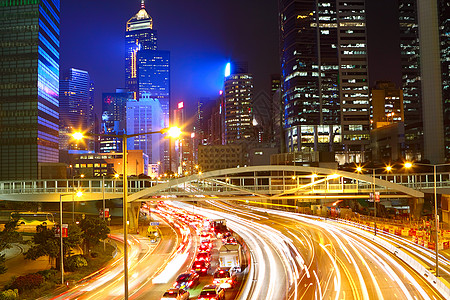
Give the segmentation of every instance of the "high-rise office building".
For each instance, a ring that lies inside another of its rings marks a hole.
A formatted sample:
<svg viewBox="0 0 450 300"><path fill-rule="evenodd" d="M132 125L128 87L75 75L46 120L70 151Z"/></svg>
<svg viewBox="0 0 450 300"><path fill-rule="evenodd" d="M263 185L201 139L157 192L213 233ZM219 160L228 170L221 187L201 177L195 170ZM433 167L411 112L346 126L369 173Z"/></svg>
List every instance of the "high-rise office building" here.
<svg viewBox="0 0 450 300"><path fill-rule="evenodd" d="M314 1L280 0L281 47L282 81L282 100L285 106L284 117L284 125L286 132L286 145L289 152L302 151L344 151L347 162L364 160L363 155L369 139L369 98L367 62L366 27L364 1L357 0L339 1Z"/></svg>
<svg viewBox="0 0 450 300"><path fill-rule="evenodd" d="M393 123L404 122L403 90L397 88L393 82L385 81L377 81L374 87L372 88L371 93L372 121L372 128L378 128Z"/></svg>
<svg viewBox="0 0 450 300"><path fill-rule="evenodd" d="M253 78L252 74L248 73L248 67L247 63L238 62L227 64L225 75L224 92L224 110L225 108L224 132L225 144L230 144L240 142L245 142L254 137L252 121L253 119L252 103L253 97Z"/></svg>
<svg viewBox="0 0 450 300"><path fill-rule="evenodd" d="M116 135L125 133L126 127L126 106L128 101L133 98L133 93L125 89L116 89L116 93L103 93L102 98L102 125L101 132L107 134L114 134ZM100 140L100 152L104 153L111 152L122 152L122 142L121 138L103 137Z"/></svg>
<svg viewBox="0 0 450 300"><path fill-rule="evenodd" d="M0 112L0 180L14 179L15 180L40 178L40 163L57 163L59 159L58 141L59 143L59 30L60 0L26 0L20 1L0 0Z"/></svg>
<svg viewBox="0 0 450 300"><path fill-rule="evenodd" d="M144 0L141 0L141 8L136 15L129 19L126 25L125 44L125 87L130 90L133 94L134 99L138 99L138 83L137 76L138 72L137 67L137 52L140 50L157 50L157 41L156 30L153 30L153 20L146 10Z"/></svg>
<svg viewBox="0 0 450 300"><path fill-rule="evenodd" d="M405 132L406 154L408 159L428 159L434 162L442 162L445 156L450 157L450 129L450 105L448 100L449 64L449 23L448 19L449 7L448 1L435 0L424 4L415 0L399 0L400 47L402 66L402 87L404 92ZM440 59L440 66L434 63ZM445 145L439 145L445 138ZM443 125L444 121L445 125L445 135ZM438 141L437 145L434 141Z"/></svg>
<svg viewBox="0 0 450 300"><path fill-rule="evenodd" d="M165 51L157 50L157 39L156 30L153 29L153 21L145 8L144 0L141 0L141 8L138 13L127 22L125 42L126 42L126 68L125 72L126 76L126 86L133 94L133 98L139 101L139 99L144 96L159 100L162 109L165 127L169 127L170 101L170 51ZM170 170L170 159L169 142L163 139L160 146L164 148L164 157L161 162L164 170Z"/></svg>
<svg viewBox="0 0 450 300"><path fill-rule="evenodd" d="M439 25L440 31L441 59L442 89L442 96L444 108L445 141L446 157L447 159L450 158L450 17L449 19L450 11L450 2L445 0L439 0Z"/></svg>
<svg viewBox="0 0 450 300"><path fill-rule="evenodd" d="M399 0L399 16L400 38L400 49L402 77L402 84L404 108L405 137L406 151L408 158L413 159L421 159L421 153L423 153L423 135L422 102L420 72L419 38L418 27L417 4L416 0Z"/></svg>
<svg viewBox="0 0 450 300"><path fill-rule="evenodd" d="M160 102L164 116L164 123L167 128L169 125L169 119L170 87L170 51L150 50L139 50L137 57L138 83L139 99L144 95L156 99Z"/></svg>
<svg viewBox="0 0 450 300"><path fill-rule="evenodd" d="M73 141L70 136L71 133L77 131L91 131L89 127L90 127L89 119L91 115L90 102L90 80L89 73L86 71L73 68L62 71L60 83L59 99L60 101L60 123L59 128L60 134L59 150L87 150L88 142L77 143Z"/></svg>
<svg viewBox="0 0 450 300"><path fill-rule="evenodd" d="M144 94L138 101L133 99L128 101L126 106L127 134L134 134L158 131L165 128L162 109L158 100ZM127 145L129 150L142 150L148 156L150 164L156 164L162 161L164 153L160 143L165 139L161 134L153 134L149 135L144 135L128 138Z"/></svg>

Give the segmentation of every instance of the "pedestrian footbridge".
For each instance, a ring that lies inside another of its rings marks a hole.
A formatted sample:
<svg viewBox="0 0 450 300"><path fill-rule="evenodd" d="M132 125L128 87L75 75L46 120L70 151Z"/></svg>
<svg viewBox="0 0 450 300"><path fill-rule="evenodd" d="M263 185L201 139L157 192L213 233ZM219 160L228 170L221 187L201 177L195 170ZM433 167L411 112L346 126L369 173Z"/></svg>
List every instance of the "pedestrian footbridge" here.
<svg viewBox="0 0 450 300"><path fill-rule="evenodd" d="M419 189L432 189L434 182L428 177L419 178L410 176L386 174L378 174L374 177L356 173L330 169L301 166L291 166L267 165L224 169L212 171L174 179L160 181L152 179L146 179L128 178L128 202L140 201L150 198L167 198L188 199L195 197L212 196L227 199L270 199L274 200L291 199L308 202L325 197L329 199L360 198L368 198L370 193L374 191L379 193L381 199L386 198L423 198L425 193ZM123 197L123 187L121 179L110 179L95 178L91 179L58 179L0 182L0 200L48 202L60 201L60 195L70 195L79 190L83 192L83 201L119 198ZM450 187L448 176L439 182L439 188ZM72 201L71 197L63 197L63 201Z"/></svg>

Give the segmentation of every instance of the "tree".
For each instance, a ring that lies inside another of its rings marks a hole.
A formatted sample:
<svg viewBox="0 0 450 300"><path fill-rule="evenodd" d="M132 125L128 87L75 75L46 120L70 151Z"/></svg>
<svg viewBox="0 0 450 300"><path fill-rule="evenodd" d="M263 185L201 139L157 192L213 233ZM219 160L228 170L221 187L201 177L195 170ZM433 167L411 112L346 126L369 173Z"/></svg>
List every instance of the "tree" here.
<svg viewBox="0 0 450 300"><path fill-rule="evenodd" d="M82 232L83 230L83 235L85 246L88 249L93 246L97 245L100 241L107 238L110 231L109 227L107 225L106 221L100 218L88 218L81 220L80 225Z"/></svg>
<svg viewBox="0 0 450 300"><path fill-rule="evenodd" d="M50 229L44 226L37 226L37 232L33 238L33 245L25 254L25 258L35 260L43 256L48 256L51 264L55 260L55 267L58 267L60 263L60 237L55 236L56 228ZM79 226L75 224L69 224L68 231L68 237L63 239L63 252L64 257L71 255L71 249L79 246L82 242L82 232Z"/></svg>
<svg viewBox="0 0 450 300"><path fill-rule="evenodd" d="M0 251L11 248L11 243L18 242L20 239L20 233L17 232L18 220L17 218L14 218L7 223L6 223L4 228L0 233ZM3 254L4 255L0 255L0 274L6 273L7 269L4 264L5 264L5 255Z"/></svg>

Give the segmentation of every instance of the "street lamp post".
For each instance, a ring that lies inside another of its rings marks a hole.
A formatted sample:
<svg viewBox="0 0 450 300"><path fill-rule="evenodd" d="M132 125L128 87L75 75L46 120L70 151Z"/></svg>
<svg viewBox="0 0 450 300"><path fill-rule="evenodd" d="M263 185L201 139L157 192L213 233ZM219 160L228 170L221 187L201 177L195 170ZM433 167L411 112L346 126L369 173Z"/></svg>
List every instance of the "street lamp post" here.
<svg viewBox="0 0 450 300"><path fill-rule="evenodd" d="M435 255L436 273L436 277L439 277L439 262L438 258L439 252L438 254L439 248L439 235L438 237L439 229L439 219L437 201L437 179L436 181L437 172L436 170L438 166L443 166L450 165L450 163L444 164L433 164L417 163L413 163L416 165L431 166L433 167L433 181L434 195L435 217ZM411 168L414 164L407 161L404 166L407 169Z"/></svg>
<svg viewBox="0 0 450 300"><path fill-rule="evenodd" d="M181 129L177 127L172 127L170 128L165 128L161 130L157 131L127 135L127 134L120 135L106 134L87 134L87 136L96 136L109 137L122 138L122 142L123 172L123 207L124 247L124 293L125 299L128 299L128 257L127 234L128 223L127 218L127 206L128 202L127 197L128 188L127 171L127 139L133 137L145 135L157 134L158 133L163 134L167 133L169 137L176 138L181 135ZM72 135L72 137L77 140L80 140L84 138L83 133L77 132Z"/></svg>
<svg viewBox="0 0 450 300"><path fill-rule="evenodd" d="M374 204L374 233L375 237L377 233L376 221L376 217L377 211L376 202L375 189L375 182L376 170L385 170L389 172L393 169L392 168L391 166L387 166L383 168L371 168L372 172L372 185L371 183L372 196ZM356 170L358 173L362 173L363 172L363 168L360 166L359 165L356 169Z"/></svg>

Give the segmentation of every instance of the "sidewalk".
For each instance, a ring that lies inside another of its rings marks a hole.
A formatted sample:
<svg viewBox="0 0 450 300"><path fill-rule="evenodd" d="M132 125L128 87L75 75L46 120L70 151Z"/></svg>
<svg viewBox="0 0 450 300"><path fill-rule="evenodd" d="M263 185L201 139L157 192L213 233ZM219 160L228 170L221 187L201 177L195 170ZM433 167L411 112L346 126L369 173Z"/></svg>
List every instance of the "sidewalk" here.
<svg viewBox="0 0 450 300"><path fill-rule="evenodd" d="M29 249L28 245L17 244L13 244L13 247L2 252L6 254L6 260L5 265L7 269L7 272L3 274L0 274L0 288L10 282L12 277L24 275L51 268L52 267L47 257L42 257L36 260L28 260L24 258L23 253Z"/></svg>

